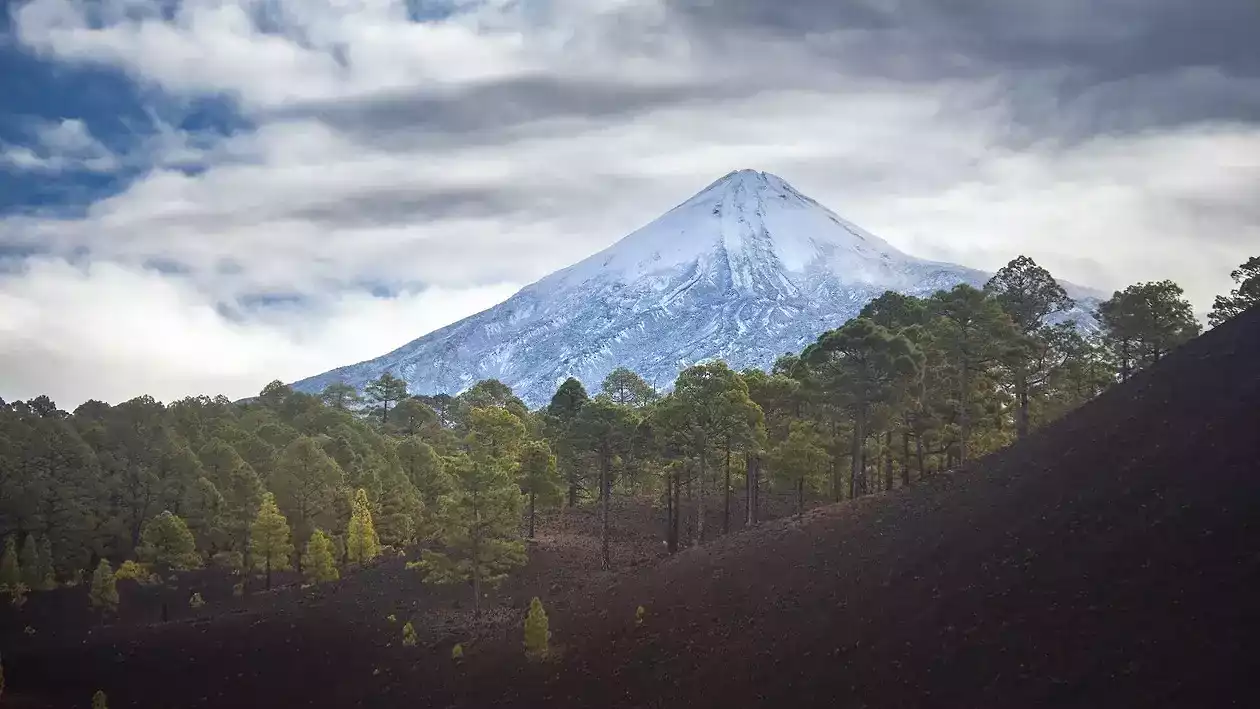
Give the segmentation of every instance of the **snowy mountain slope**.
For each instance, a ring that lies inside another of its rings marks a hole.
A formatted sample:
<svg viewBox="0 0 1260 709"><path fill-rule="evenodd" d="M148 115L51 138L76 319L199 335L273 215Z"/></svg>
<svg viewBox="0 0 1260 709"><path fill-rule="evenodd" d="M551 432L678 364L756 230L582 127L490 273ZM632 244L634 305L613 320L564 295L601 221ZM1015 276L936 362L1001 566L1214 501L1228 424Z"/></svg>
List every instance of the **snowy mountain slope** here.
<svg viewBox="0 0 1260 709"><path fill-rule="evenodd" d="M360 387L388 370L406 381L412 394L458 393L480 379L497 378L510 386L531 406L544 405L563 380L572 375L594 390L612 369L625 365L661 389L671 385L680 369L705 359L722 358L735 368L768 367L781 353L797 352L823 332L856 315L867 301L888 290L922 296L964 282L981 286L991 275L971 268L913 258L831 212L774 175L747 169L730 173L669 212L605 250L526 287L501 304L429 334L376 359L344 367L293 384L298 391L315 392L338 380ZM1074 297L1098 295L1078 290Z"/></svg>

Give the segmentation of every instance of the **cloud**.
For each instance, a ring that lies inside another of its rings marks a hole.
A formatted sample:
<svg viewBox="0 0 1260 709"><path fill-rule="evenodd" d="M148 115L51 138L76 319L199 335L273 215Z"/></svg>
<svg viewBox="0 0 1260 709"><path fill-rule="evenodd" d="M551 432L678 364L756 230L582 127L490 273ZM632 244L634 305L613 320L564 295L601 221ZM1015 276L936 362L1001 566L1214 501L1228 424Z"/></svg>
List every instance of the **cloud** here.
<svg viewBox="0 0 1260 709"><path fill-rule="evenodd" d="M948 15L927 0L773 3L766 0L654 0L445 3L185 0L166 11L137 0L31 0L14 14L21 46L52 61L114 65L172 98L227 96L249 127L228 135L193 134L169 126L120 160L141 168L130 186L71 215L0 215L0 297L7 298L0 334L1 395L57 389L63 399L220 391L243 397L274 377L294 379L379 354L510 294L509 284L525 284L609 245L733 168L752 167L778 173L824 204L914 254L992 269L1025 252L1065 279L1106 289L1165 276L1181 281L1200 309L1228 285L1228 273L1260 244L1260 121L1255 54L1242 51L1248 10L1242 4L1114 0L1087 16L1083 0L1043 6L964 1ZM1197 38L1207 27L1222 30L1211 43Z"/></svg>
<svg viewBox="0 0 1260 709"><path fill-rule="evenodd" d="M90 133L82 120L74 119L64 119L59 121L42 122L34 127L32 145L7 145L0 142L0 167L23 172L60 172L66 170L81 170L91 172L111 172L120 166L116 156Z"/></svg>
<svg viewBox="0 0 1260 709"><path fill-rule="evenodd" d="M512 283L465 289L432 288L379 299L364 293L327 294L311 311L298 314L275 312L242 321L226 318L194 288L180 278L103 261L80 267L58 259L39 259L28 262L19 278L0 278L0 388L8 399L31 397L43 392L71 408L88 396L116 402L147 393L165 401L196 394L254 395L271 378L294 380L315 371L366 359L406 343L415 331L430 330L488 307L516 289Z"/></svg>

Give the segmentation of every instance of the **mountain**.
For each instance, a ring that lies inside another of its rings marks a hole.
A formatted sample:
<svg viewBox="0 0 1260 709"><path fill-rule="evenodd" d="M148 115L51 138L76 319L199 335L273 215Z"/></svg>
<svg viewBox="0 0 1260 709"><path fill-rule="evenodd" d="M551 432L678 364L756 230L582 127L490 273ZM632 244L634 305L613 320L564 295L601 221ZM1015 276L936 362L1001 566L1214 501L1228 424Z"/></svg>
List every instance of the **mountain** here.
<svg viewBox="0 0 1260 709"><path fill-rule="evenodd" d="M407 381L411 394L458 393L477 381L496 377L532 406L544 405L560 383L572 375L594 390L614 367L625 366L659 388L667 388L682 368L707 359L722 358L735 368L768 367L779 354L799 351L821 333L855 316L868 301L888 290L921 297L963 282L981 286L991 275L975 269L913 257L842 218L771 173L740 169L727 175L657 219L601 252L522 289L503 303L424 336L378 358L334 370L293 384L295 390L315 393L337 380L359 387L387 371ZM1095 294L1075 288L1074 296Z"/></svg>

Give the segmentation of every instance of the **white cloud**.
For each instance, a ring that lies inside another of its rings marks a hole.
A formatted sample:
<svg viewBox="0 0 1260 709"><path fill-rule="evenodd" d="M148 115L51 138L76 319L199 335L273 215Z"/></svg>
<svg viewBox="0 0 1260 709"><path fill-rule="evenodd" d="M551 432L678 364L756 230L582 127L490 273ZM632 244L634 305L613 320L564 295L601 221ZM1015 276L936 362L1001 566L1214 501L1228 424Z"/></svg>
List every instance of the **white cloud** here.
<svg viewBox="0 0 1260 709"><path fill-rule="evenodd" d="M40 123L33 132L35 150L26 146L0 144L0 167L7 165L11 168L23 171L59 172L63 170L72 169L94 172L109 172L118 168L119 162L116 156L90 133L83 121L78 119L64 119L59 121Z"/></svg>
<svg viewBox="0 0 1260 709"><path fill-rule="evenodd" d="M293 379L376 355L505 297L512 289L607 246L734 167L776 171L811 196L911 253L992 269L1025 252L1068 281L1105 288L1169 276L1183 284L1199 309L1228 286L1228 274L1260 241L1260 216L1238 211L1260 187L1260 128L1246 124L1200 124L1063 143L1035 140L1013 148L1003 78L910 85L867 78L818 61L810 44L746 39L733 48L692 42L657 1L478 3L439 23L406 23L401 2L187 0L172 21L138 11L135 0L33 0L17 13L22 42L60 60L111 63L176 94L228 93L259 127L207 147L168 127L141 150L151 170L124 191L92 205L83 219L0 218L0 242L47 252L24 271L0 274L0 393L9 398L48 391L66 403L91 396L115 400L147 392L166 398L197 392L250 395L271 378ZM566 81L602 79L612 88L694 86L667 100L627 97L622 105L603 105L588 95L564 96ZM531 107L517 94L481 105L476 93L528 75L557 80L555 104ZM256 309L227 320L215 306L268 294L302 296L303 307ZM83 152L86 133L64 124L41 143ZM363 109L357 124L305 109L313 99L335 109ZM414 291L391 301L365 296L365 283ZM459 117L480 118L479 109L507 114L487 128L461 125ZM393 129L378 129L373 111L394 98ZM274 31L263 32L250 17L278 7ZM180 266L178 275L143 269L153 262ZM207 167L194 175L173 169L190 161ZM9 162L44 159L14 151Z"/></svg>
<svg viewBox="0 0 1260 709"><path fill-rule="evenodd" d="M70 409L88 396L116 402L147 393L165 401L196 394L225 394L234 398L253 395L274 378L290 381L341 365L366 359L406 343L416 335L478 311L506 298L516 287L510 283L464 289L432 288L391 298L375 298L363 293L327 297L312 310L238 322L223 317L203 295L182 280L103 261L82 269L61 260L41 259L30 262L20 276L0 278L0 388L10 400L46 393Z"/></svg>

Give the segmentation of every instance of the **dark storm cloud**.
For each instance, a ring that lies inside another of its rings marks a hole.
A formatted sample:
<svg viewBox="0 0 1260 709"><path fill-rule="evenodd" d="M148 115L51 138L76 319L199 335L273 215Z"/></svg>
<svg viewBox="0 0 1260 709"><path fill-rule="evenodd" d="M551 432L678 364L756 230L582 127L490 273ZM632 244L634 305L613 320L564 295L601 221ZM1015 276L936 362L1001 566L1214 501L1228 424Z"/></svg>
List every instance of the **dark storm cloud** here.
<svg viewBox="0 0 1260 709"><path fill-rule="evenodd" d="M724 82L703 82L667 85L652 85L630 82L602 82L547 75L526 75L444 90L417 89L348 100L305 103L283 109L271 116L280 119L312 118L377 144L395 139L415 139L417 134L450 136L462 145L498 136L511 129L550 119L614 119L665 106L721 100L741 96L755 90L755 85L739 86Z"/></svg>
<svg viewBox="0 0 1260 709"><path fill-rule="evenodd" d="M1007 81L1003 89L1019 123L1071 138L1102 132L1124 132L1212 119L1260 122L1260 3L1255 0L1067 0L1019 2L1004 0L795 0L789 4L773 0L673 0L673 6L700 40L729 52L746 36L800 41L847 73L929 83L950 78L1000 77Z"/></svg>

